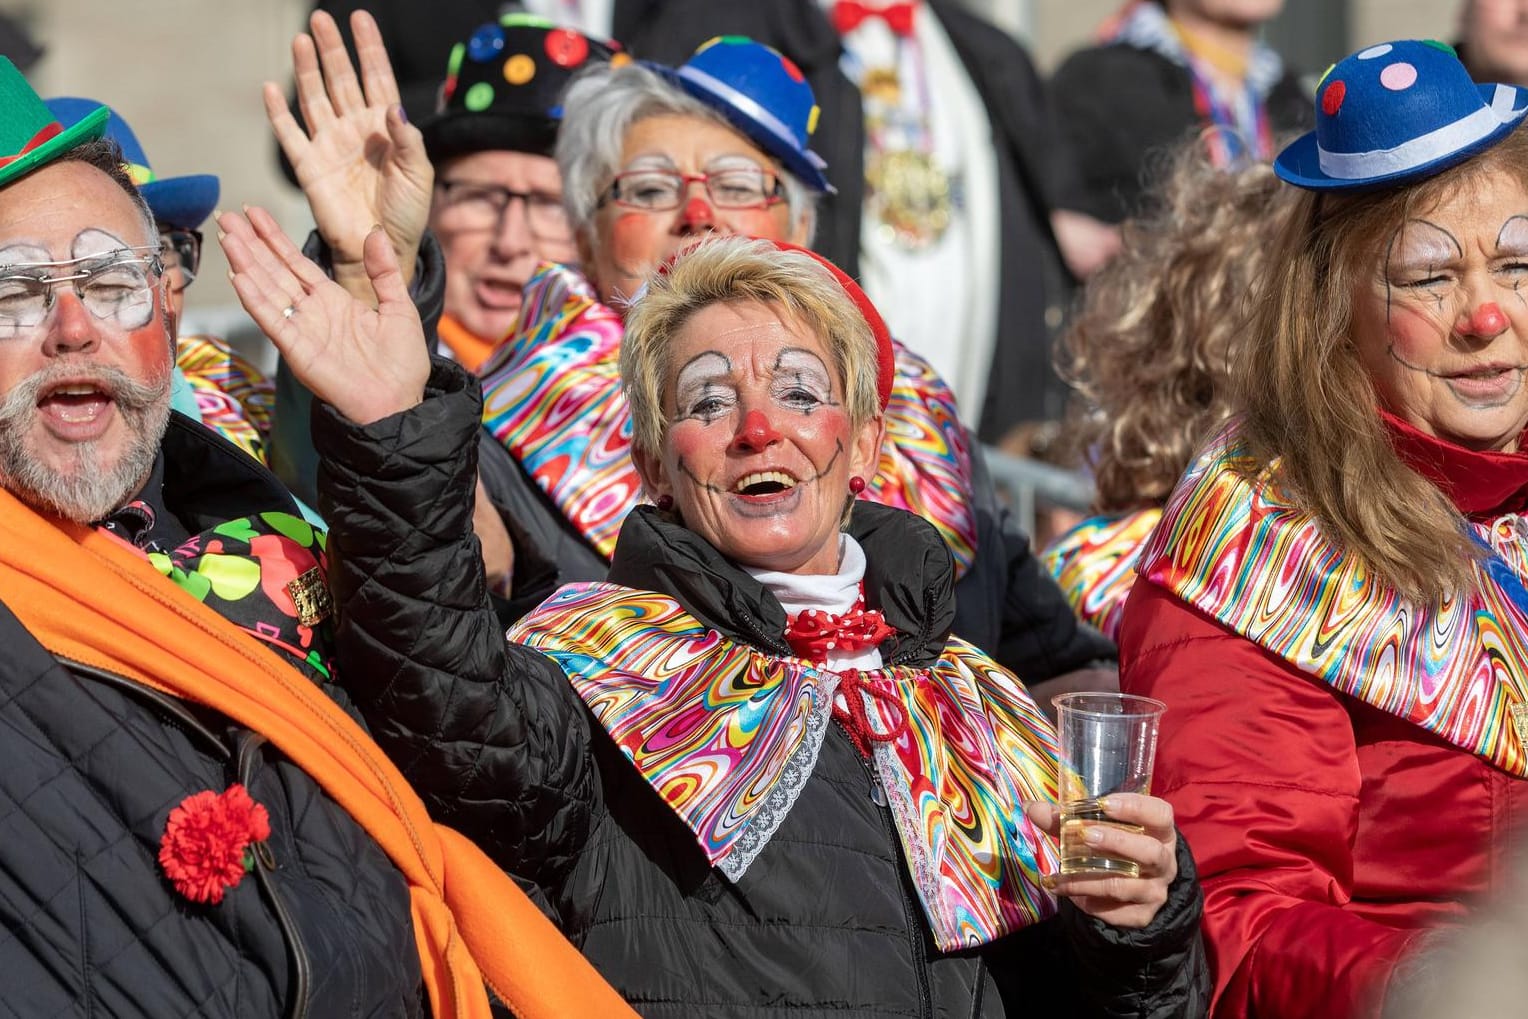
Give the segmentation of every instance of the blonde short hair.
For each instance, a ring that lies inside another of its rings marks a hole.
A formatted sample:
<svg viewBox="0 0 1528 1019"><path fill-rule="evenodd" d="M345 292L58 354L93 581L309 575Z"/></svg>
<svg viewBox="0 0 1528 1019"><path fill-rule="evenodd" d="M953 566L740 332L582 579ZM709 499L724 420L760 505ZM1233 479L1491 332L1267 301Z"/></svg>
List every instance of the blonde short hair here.
<svg viewBox="0 0 1528 1019"><path fill-rule="evenodd" d="M713 304L763 303L796 320L824 341L844 392L844 400L854 430L879 415L877 387L878 349L869 324L844 288L825 266L807 253L780 249L768 241L739 237L710 239L673 261L665 272L655 275L628 315L620 355L620 371L632 418L634 447L655 456L661 450L668 424L663 395L670 368L668 344L694 314Z"/></svg>

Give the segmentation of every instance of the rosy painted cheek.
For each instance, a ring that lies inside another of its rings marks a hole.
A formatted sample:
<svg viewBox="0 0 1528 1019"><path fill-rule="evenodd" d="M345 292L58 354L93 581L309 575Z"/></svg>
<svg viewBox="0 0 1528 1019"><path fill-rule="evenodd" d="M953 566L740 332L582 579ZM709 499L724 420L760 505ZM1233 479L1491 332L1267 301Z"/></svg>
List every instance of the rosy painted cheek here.
<svg viewBox="0 0 1528 1019"><path fill-rule="evenodd" d="M725 458L725 441L727 437L725 430L719 429L712 431L699 421L687 420L673 425L668 432L666 459L671 455L674 462L698 478L704 480L712 469L713 464Z"/></svg>
<svg viewBox="0 0 1528 1019"><path fill-rule="evenodd" d="M728 226L736 233L768 240L783 241L788 239L788 215L781 210L785 208L783 204L762 209L728 210Z"/></svg>
<svg viewBox="0 0 1528 1019"><path fill-rule="evenodd" d="M159 311L156 307L154 320L148 325L126 335L126 371L140 381L152 384L166 377L171 370L172 362L169 340L159 319Z"/></svg>
<svg viewBox="0 0 1528 1019"><path fill-rule="evenodd" d="M1448 327L1442 323L1438 312L1397 305L1392 306L1386 337L1395 355L1408 364L1429 368L1447 343Z"/></svg>
<svg viewBox="0 0 1528 1019"><path fill-rule="evenodd" d="M609 250L611 263L623 274L634 276L644 273L654 259L657 251L657 233L651 216L638 212L622 212L612 225Z"/></svg>
<svg viewBox="0 0 1528 1019"><path fill-rule="evenodd" d="M806 451L819 469L826 467L837 449L849 447L849 415L840 409L828 407L819 409L808 415L802 415L798 423L791 429L802 449Z"/></svg>

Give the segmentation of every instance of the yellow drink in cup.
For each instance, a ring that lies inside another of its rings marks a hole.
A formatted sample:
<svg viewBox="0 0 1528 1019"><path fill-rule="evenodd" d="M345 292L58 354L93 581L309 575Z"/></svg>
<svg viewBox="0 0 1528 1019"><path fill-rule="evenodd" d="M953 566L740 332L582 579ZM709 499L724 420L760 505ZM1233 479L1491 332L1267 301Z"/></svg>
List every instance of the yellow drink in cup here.
<svg viewBox="0 0 1528 1019"><path fill-rule="evenodd" d="M1100 801L1115 793L1149 794L1159 722L1166 705L1154 699L1118 693L1083 693L1060 694L1052 700L1058 710L1061 873L1066 874L1091 874L1139 877L1139 867L1135 862L1114 856L1085 842L1085 834L1091 827L1106 827L1139 833L1142 827L1108 819Z"/></svg>

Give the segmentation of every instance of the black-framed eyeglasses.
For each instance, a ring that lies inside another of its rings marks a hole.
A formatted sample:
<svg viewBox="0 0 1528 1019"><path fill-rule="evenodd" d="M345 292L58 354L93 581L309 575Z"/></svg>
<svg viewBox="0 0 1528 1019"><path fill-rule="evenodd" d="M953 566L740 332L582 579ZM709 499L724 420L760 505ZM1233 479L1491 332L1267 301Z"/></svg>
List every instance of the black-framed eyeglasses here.
<svg viewBox="0 0 1528 1019"><path fill-rule="evenodd" d="M493 230L498 229L509 206L516 200L523 202L528 226L533 236L545 240L569 240L571 229L560 194L541 191L518 191L496 184L466 180L440 180L437 185L442 193L449 226L459 230Z"/></svg>
<svg viewBox="0 0 1528 1019"><path fill-rule="evenodd" d="M44 324L56 303L56 285L70 283L83 306L97 319L128 330L144 327L152 318L154 306L153 291L155 279L164 274L164 265L155 247L137 246L71 260L0 265L0 338L15 338L30 334ZM74 269L58 275L47 275L47 269Z"/></svg>
<svg viewBox="0 0 1528 1019"><path fill-rule="evenodd" d="M638 169L618 173L600 200L600 206L611 200L620 206L647 211L668 211L679 208L690 183L702 182L712 203L720 209L751 209L767 207L783 200L783 187L776 173L754 167L724 168L709 174L687 174L665 169Z"/></svg>
<svg viewBox="0 0 1528 1019"><path fill-rule="evenodd" d="M203 233L197 230L176 228L161 231L160 256L166 270L171 276L171 289L177 293L183 291L197 277L203 246Z"/></svg>

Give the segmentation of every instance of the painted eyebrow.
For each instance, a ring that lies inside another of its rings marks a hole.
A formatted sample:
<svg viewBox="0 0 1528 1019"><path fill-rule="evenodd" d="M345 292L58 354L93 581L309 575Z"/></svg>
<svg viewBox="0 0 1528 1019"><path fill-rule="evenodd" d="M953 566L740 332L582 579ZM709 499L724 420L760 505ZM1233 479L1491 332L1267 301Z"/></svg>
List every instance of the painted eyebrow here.
<svg viewBox="0 0 1528 1019"><path fill-rule="evenodd" d="M1528 215L1522 214L1517 214L1508 218L1503 224L1497 236L1496 245L1498 253L1502 253L1506 248L1515 253L1528 252Z"/></svg>
<svg viewBox="0 0 1528 1019"><path fill-rule="evenodd" d="M1457 239L1448 231L1434 223L1421 219L1412 219L1393 237L1387 262L1391 268L1417 268L1437 264L1448 259L1462 257L1463 250ZM1420 232L1409 229L1414 223L1429 229Z"/></svg>
<svg viewBox="0 0 1528 1019"><path fill-rule="evenodd" d="M800 374L806 371L820 371L824 380L828 382L830 390L832 383L832 376L822 358L815 352L806 348L788 347L779 352L771 369L773 374L778 375L790 372ZM787 363L788 359L792 361L808 359L813 363L798 365Z"/></svg>
<svg viewBox="0 0 1528 1019"><path fill-rule="evenodd" d="M677 169L677 163L665 153L659 152L650 152L637 155L622 166L622 170L659 169Z"/></svg>
<svg viewBox="0 0 1528 1019"><path fill-rule="evenodd" d="M676 393L699 384L711 382L731 376L733 369L730 359L720 352L712 350L695 355L682 366L675 377L675 389Z"/></svg>

